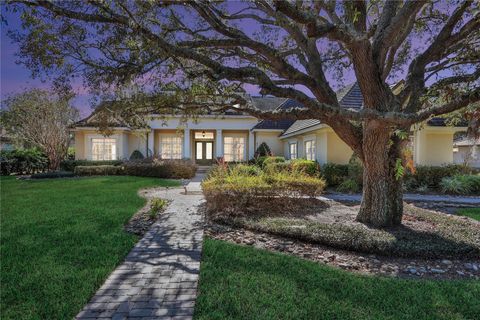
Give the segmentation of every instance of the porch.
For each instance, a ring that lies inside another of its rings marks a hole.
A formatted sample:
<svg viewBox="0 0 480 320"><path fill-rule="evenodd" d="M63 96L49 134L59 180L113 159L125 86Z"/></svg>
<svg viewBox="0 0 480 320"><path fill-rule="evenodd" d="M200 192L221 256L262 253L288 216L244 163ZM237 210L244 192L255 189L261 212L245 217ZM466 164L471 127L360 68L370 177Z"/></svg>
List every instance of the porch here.
<svg viewBox="0 0 480 320"><path fill-rule="evenodd" d="M222 157L229 162L240 162L247 161L253 157L255 151L254 134L249 130L213 129L192 129L187 128L183 129L152 129L148 135L148 146L149 152L156 156L167 159L191 159L200 165L209 165L213 164L216 158Z"/></svg>

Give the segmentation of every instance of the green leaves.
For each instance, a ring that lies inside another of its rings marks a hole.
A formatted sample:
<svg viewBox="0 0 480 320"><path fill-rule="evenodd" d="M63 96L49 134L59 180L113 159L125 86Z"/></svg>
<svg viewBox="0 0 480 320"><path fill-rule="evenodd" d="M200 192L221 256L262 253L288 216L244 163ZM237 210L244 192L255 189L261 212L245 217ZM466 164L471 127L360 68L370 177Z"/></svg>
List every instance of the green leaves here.
<svg viewBox="0 0 480 320"><path fill-rule="evenodd" d="M402 159L401 158L397 158L395 164L395 179L397 180L401 179L404 175L405 171L405 169L402 163Z"/></svg>

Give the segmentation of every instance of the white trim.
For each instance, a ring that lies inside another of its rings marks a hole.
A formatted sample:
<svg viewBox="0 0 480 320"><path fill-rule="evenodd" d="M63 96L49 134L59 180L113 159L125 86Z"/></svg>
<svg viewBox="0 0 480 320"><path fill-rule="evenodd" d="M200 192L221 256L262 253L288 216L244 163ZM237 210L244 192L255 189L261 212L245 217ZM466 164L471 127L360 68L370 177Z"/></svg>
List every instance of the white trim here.
<svg viewBox="0 0 480 320"><path fill-rule="evenodd" d="M316 125L303 129L290 133L289 134L280 136L279 139L284 139L298 135L308 132L324 128L327 128L328 126L324 124L320 124Z"/></svg>

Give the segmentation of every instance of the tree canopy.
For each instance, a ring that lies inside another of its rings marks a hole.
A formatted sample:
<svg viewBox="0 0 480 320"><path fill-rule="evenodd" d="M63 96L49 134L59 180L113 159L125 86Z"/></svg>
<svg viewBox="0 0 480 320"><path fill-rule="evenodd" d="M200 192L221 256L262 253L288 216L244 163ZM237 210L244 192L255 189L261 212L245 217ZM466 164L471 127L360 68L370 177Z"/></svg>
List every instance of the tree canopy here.
<svg viewBox="0 0 480 320"><path fill-rule="evenodd" d="M399 155L402 143L396 132L409 130L412 125L436 116L456 111L480 100L480 10L476 1L302 1L260 0L239 2L217 1L138 1L132 0L80 1L14 0L12 10L22 10L24 30L10 34L21 46L20 59L35 73L46 72L59 77L61 83L76 74L82 75L87 86L100 93L113 92L126 84L133 84L144 92L165 92L173 82L176 93L183 90L196 97L219 95L241 105L240 109L260 118L271 119L318 119L327 124L349 145L366 165L366 172L380 170L383 176L394 177L393 168ZM254 85L263 94L291 98L300 102L306 107L275 111L261 111L254 108L237 91L245 85ZM341 107L334 89L347 74L353 74L360 87L365 107L357 111ZM188 103L161 103L154 99L141 99L158 110L166 106L171 110L182 110ZM201 108L225 108L206 99ZM397 208L402 206L398 201L399 193L392 190ZM373 168L373 163L384 163L381 168ZM184 96L181 101L194 101ZM153 110L139 107L138 111Z"/></svg>

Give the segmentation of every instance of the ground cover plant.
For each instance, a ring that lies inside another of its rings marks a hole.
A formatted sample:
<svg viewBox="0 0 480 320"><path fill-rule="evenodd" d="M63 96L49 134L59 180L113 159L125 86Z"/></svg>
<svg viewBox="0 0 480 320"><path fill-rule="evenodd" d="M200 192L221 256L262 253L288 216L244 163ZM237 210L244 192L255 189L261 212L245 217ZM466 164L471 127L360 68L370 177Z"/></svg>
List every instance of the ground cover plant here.
<svg viewBox="0 0 480 320"><path fill-rule="evenodd" d="M362 276L290 256L232 244L207 238L204 242L199 287L199 295L196 302L194 318L198 320L229 319L400 319L437 319L441 320L454 319L475 319L480 312L480 306L477 298L480 294L480 283L476 281L442 281L406 280L383 277Z"/></svg>
<svg viewBox="0 0 480 320"><path fill-rule="evenodd" d="M135 212L145 204L145 200L137 196L137 191L142 188L157 186L176 186L178 182L151 178L125 177L110 177L81 178L73 179L17 180L12 177L2 177L1 182L1 267L0 278L2 283L0 312L3 319L70 319L75 316L134 245L138 238L122 229Z"/></svg>

